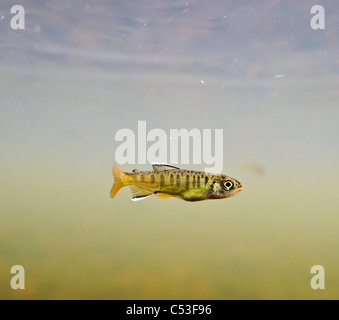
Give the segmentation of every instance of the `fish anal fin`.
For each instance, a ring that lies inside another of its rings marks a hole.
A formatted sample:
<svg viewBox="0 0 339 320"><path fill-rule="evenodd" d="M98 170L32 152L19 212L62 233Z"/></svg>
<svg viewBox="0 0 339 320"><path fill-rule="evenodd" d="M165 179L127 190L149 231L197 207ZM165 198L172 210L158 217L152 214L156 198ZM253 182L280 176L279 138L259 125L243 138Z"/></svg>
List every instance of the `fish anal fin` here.
<svg viewBox="0 0 339 320"><path fill-rule="evenodd" d="M130 187L132 194L132 201L137 201L145 199L154 193L151 191L146 190L136 186L130 186Z"/></svg>
<svg viewBox="0 0 339 320"><path fill-rule="evenodd" d="M145 199L149 197L150 196L135 196L137 197L132 197L132 199L131 200L135 202L136 201L144 200Z"/></svg>
<svg viewBox="0 0 339 320"><path fill-rule="evenodd" d="M163 171L176 170L180 170L180 168L173 166L169 164L163 163L152 163L153 170L156 171Z"/></svg>

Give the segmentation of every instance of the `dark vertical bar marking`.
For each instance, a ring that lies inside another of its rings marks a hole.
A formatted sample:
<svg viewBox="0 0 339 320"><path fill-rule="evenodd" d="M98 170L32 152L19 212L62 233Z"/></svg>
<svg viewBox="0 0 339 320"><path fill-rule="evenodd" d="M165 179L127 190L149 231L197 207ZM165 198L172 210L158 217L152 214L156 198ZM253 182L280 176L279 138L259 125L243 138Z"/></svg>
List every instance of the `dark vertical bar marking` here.
<svg viewBox="0 0 339 320"><path fill-rule="evenodd" d="M205 177L205 187L207 185L208 181L208 177L206 175Z"/></svg>
<svg viewBox="0 0 339 320"><path fill-rule="evenodd" d="M172 173L170 176L170 184L173 185L174 183L174 176Z"/></svg>
<svg viewBox="0 0 339 320"><path fill-rule="evenodd" d="M178 188L180 185L180 176L181 175L177 174L176 179L176 184Z"/></svg>
<svg viewBox="0 0 339 320"><path fill-rule="evenodd" d="M197 176L193 175L193 180L192 184L193 188L195 188L196 182L196 177Z"/></svg>
<svg viewBox="0 0 339 320"><path fill-rule="evenodd" d="M189 189L189 175L186 175L186 189Z"/></svg>
<svg viewBox="0 0 339 320"><path fill-rule="evenodd" d="M197 181L197 187L200 188L200 177L198 174Z"/></svg>
<svg viewBox="0 0 339 320"><path fill-rule="evenodd" d="M151 176L151 182L152 184L155 183L155 177L153 173Z"/></svg>
<svg viewBox="0 0 339 320"><path fill-rule="evenodd" d="M160 187L163 187L165 182L165 178L163 174L161 174L160 177Z"/></svg>

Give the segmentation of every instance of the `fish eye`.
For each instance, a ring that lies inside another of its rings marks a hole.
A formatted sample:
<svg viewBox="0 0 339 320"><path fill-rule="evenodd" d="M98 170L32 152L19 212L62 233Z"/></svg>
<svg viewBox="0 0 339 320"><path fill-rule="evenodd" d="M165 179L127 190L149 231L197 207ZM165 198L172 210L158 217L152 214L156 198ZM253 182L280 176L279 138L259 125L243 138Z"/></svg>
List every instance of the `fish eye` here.
<svg viewBox="0 0 339 320"><path fill-rule="evenodd" d="M232 181L228 180L227 179L224 183L224 186L226 190L228 190L232 189L234 184L233 183Z"/></svg>

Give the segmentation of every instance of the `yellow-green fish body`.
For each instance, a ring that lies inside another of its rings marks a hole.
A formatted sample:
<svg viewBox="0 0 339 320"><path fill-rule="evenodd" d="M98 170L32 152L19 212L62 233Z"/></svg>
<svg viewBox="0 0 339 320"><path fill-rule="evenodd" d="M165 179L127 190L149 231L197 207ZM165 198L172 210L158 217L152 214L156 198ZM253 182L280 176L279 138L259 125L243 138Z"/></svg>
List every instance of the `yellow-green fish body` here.
<svg viewBox="0 0 339 320"><path fill-rule="evenodd" d="M219 199L231 197L243 189L240 182L232 178L222 174L216 175L199 171L185 170L166 164L152 164L154 171L140 171L136 169L131 173L124 172L115 165L113 167L114 184L109 195L113 198L122 187L130 186L132 193L132 200L135 201L144 199L154 194L162 198L176 197L188 201L198 201L210 199Z"/></svg>

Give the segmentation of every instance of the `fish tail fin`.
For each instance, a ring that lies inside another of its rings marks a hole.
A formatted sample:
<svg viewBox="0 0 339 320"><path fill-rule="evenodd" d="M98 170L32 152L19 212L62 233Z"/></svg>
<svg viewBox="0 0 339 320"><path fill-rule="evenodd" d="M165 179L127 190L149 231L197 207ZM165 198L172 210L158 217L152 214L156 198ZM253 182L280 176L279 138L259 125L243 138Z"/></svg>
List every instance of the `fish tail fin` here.
<svg viewBox="0 0 339 320"><path fill-rule="evenodd" d="M120 169L115 163L113 166L112 172L114 179L114 184L111 190L110 194L111 198L115 197L119 190L125 186L124 180L123 178L125 174L125 172Z"/></svg>

